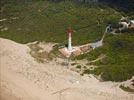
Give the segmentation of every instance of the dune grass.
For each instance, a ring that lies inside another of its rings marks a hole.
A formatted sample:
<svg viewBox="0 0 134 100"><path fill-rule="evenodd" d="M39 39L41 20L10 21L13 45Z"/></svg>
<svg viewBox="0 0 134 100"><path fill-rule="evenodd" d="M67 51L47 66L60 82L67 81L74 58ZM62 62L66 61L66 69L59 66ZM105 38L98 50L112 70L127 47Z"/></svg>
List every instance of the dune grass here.
<svg viewBox="0 0 134 100"><path fill-rule="evenodd" d="M134 89L128 88L130 87L126 87L122 85L120 85L120 88L125 91L128 92L134 93Z"/></svg>

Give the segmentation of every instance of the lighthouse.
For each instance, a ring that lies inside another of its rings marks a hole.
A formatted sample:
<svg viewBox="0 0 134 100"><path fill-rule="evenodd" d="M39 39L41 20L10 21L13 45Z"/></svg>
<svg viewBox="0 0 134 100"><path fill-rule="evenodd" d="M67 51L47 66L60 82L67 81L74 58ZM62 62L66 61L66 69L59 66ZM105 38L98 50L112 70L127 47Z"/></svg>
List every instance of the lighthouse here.
<svg viewBox="0 0 134 100"><path fill-rule="evenodd" d="M79 46L72 46L72 39L71 41L72 37L72 32L74 31L70 28L69 27L66 31L67 33L68 41L68 45L69 46L65 47L59 49L60 52L63 56L64 57L68 58L73 55L73 56L77 56L81 54L82 52Z"/></svg>
<svg viewBox="0 0 134 100"><path fill-rule="evenodd" d="M70 28L67 29L68 39L68 50L71 51L72 51L72 39L71 41L72 37L71 34L72 36L72 29Z"/></svg>

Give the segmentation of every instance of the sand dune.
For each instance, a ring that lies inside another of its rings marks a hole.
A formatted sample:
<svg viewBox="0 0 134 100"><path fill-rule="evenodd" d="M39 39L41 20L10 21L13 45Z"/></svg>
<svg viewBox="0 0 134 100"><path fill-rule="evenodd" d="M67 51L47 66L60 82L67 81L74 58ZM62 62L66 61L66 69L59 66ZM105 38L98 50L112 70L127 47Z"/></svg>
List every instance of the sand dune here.
<svg viewBox="0 0 134 100"><path fill-rule="evenodd" d="M85 76L81 76L77 73L69 70L54 61L43 63L39 63L29 54L30 50L28 46L23 44L19 44L7 39L0 38L0 45L1 43L0 50L0 76L1 76L0 80L1 84L0 93L1 100L134 100L134 95L130 93L126 92L125 92L118 87L119 83L107 82L100 82L95 78L91 75L89 76L91 77Z"/></svg>

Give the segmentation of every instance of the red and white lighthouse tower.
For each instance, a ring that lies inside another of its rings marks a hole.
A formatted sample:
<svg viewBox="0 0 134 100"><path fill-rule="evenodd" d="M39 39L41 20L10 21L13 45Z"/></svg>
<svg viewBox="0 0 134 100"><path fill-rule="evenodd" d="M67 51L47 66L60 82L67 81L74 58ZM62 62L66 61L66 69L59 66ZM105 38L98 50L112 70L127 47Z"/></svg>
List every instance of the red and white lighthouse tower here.
<svg viewBox="0 0 134 100"><path fill-rule="evenodd" d="M68 58L72 55L76 56L81 54L82 51L81 51L80 47L76 46L72 47L72 39L71 41L72 37L72 32L74 31L70 28L68 28L66 32L67 32L68 40L68 47L60 48L59 50L63 55L64 56L67 58Z"/></svg>
<svg viewBox="0 0 134 100"><path fill-rule="evenodd" d="M68 39L68 50L71 51L72 51L72 39L71 41L72 37L72 29L70 28L67 29Z"/></svg>

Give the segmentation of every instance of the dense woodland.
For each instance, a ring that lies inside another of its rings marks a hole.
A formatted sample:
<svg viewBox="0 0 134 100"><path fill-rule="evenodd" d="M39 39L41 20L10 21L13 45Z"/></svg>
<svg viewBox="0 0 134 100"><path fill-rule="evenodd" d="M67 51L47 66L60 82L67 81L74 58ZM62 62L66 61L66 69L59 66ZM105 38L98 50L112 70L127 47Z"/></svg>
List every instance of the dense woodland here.
<svg viewBox="0 0 134 100"><path fill-rule="evenodd" d="M71 1L79 3L91 4L95 3L93 4L100 4L107 5L111 7L113 7L120 10L124 11L128 13L133 13L134 15L133 9L134 11L134 0L1 0L1 6L5 5L3 4L14 3L24 3L36 1L45 1L58 2L67 1Z"/></svg>

